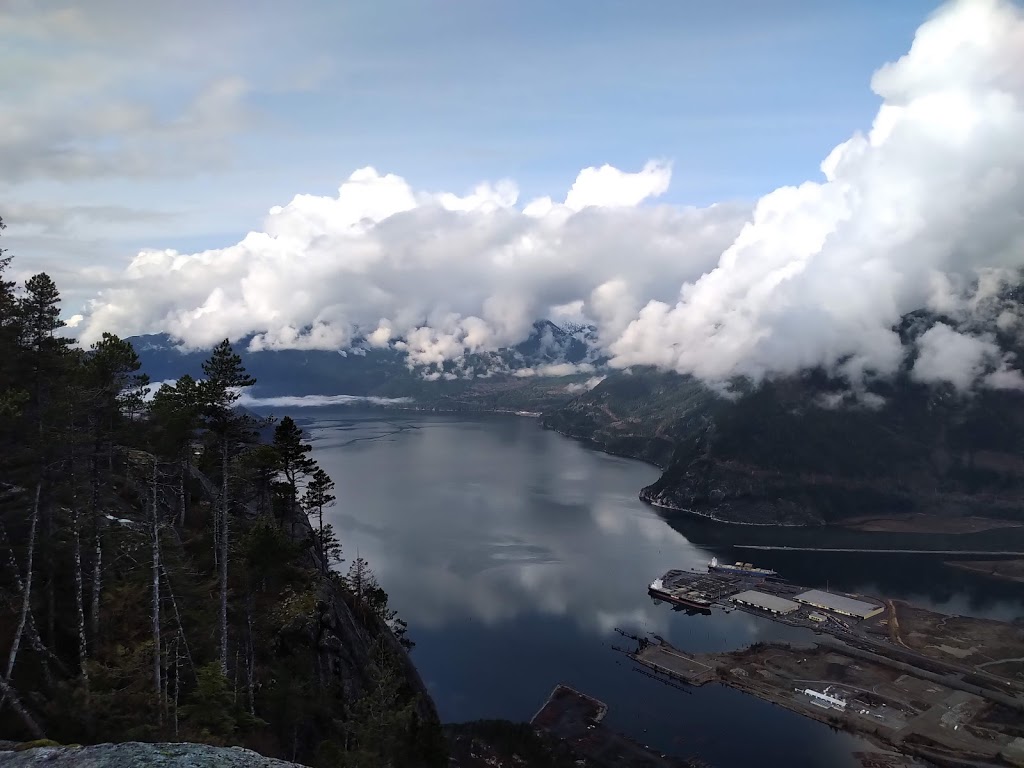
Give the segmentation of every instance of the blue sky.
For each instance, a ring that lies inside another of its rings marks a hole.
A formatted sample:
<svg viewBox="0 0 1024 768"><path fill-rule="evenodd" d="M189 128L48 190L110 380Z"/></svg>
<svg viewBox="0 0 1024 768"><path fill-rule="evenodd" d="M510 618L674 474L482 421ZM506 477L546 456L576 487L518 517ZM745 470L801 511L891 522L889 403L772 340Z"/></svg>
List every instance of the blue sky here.
<svg viewBox="0 0 1024 768"><path fill-rule="evenodd" d="M0 63L8 74L0 83L31 116L36 134L51 120L62 125L51 146L0 132L0 147L17 154L21 175L0 181L11 242L35 246L22 257L51 268L80 259L126 260L141 246L191 250L224 245L260 223L268 208L301 193L330 194L352 170L367 165L401 175L418 189L464 192L481 180L515 179L525 200L546 193L559 199L581 168L605 163L636 171L651 157L673 162L673 182L663 201L699 205L736 198L752 199L780 185L816 177L821 159L855 130L867 128L879 103L868 84L876 67L905 53L916 28L938 4L919 0L849 2L733 0L713 3L600 0L593 2L479 2L388 0L377 2L217 3L183 2L173 12L144 9L123 0L98 0L85 15L71 3L64 18L57 2L46 15L17 0L0 7ZM79 137L73 127L83 111L111 105L145 105L154 120L174 123L212 82L231 79L239 92L211 109L210 124L191 136L148 134L135 151L166 160L162 167L119 167L117 156L101 172L49 170L41 157L63 143L88 156L134 141L132 121L118 121ZM20 238L17 205L130 207L76 224L69 240ZM53 100L25 96L37 89L54 92Z"/></svg>
<svg viewBox="0 0 1024 768"><path fill-rule="evenodd" d="M902 313L927 306L959 320L927 337L914 370L922 379L1024 389L1024 377L977 327L1024 328L1015 308L982 319L971 315L1023 266L1024 7L1020 0L883 1L499 0L377 0L373 2L194 0L167 3L0 0L0 206L17 278L46 269L62 288L66 316L86 343L108 329L120 335L165 331L195 348L250 335L256 348L345 349L355 338L401 350L425 367L521 341L541 316L592 322L615 365L656 365L716 381L823 366L853 380L898 369L905 352L893 328Z"/></svg>

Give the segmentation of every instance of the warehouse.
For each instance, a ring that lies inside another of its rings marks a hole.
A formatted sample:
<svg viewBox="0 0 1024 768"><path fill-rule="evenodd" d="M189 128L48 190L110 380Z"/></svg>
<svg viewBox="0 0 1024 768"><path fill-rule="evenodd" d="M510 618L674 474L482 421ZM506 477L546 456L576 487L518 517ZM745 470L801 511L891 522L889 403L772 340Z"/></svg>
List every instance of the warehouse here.
<svg viewBox="0 0 1024 768"><path fill-rule="evenodd" d="M733 602L767 611L779 615L788 614L799 609L799 605L795 602L772 595L752 590L748 590L731 597Z"/></svg>
<svg viewBox="0 0 1024 768"><path fill-rule="evenodd" d="M795 597L795 600L808 605L859 619L866 619L881 613L883 608L877 605L865 602L848 597L818 590L810 590Z"/></svg>

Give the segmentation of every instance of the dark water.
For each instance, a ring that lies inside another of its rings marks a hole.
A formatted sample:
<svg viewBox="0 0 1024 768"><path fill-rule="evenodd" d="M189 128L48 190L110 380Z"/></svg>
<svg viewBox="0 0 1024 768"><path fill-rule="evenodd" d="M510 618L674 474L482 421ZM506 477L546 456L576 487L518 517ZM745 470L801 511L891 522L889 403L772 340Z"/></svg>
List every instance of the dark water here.
<svg viewBox="0 0 1024 768"><path fill-rule="evenodd" d="M601 699L611 707L607 722L645 743L685 756L698 756L717 766L784 764L795 767L855 765L849 752L863 746L857 739L730 689L712 685L686 693L636 673L627 659L612 650L616 627L661 634L679 647L699 651L739 648L757 640L795 638L790 630L741 613L690 617L651 601L645 585L670 567L703 567L711 556L751 561L775 568L795 581L850 590L879 591L962 613L1008 618L1024 613L1021 586L987 581L943 567L939 556L817 553L733 549L731 544L764 543L765 531L722 526L684 517L666 518L637 500L637 490L657 478L656 468L602 454L541 428L533 419L510 417L473 419L322 408L293 410L313 437L316 459L337 482L339 501L330 516L350 556L366 556L418 644L412 654L446 722L485 718L530 719L556 683L564 682ZM843 546L823 539L822 546Z"/></svg>

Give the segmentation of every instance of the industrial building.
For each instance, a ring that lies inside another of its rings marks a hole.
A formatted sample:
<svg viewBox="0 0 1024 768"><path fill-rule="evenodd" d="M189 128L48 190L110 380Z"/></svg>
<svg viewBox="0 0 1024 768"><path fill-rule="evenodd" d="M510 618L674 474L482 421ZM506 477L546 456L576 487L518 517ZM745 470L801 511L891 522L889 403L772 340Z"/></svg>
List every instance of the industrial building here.
<svg viewBox="0 0 1024 768"><path fill-rule="evenodd" d="M831 708L842 711L845 711L847 704L845 700L829 694L829 688L824 692L819 692L812 689L806 689L802 692L811 699L811 702L823 708Z"/></svg>
<svg viewBox="0 0 1024 768"><path fill-rule="evenodd" d="M796 601L821 609L860 619L866 619L883 612L883 607L844 596L818 590L810 590L795 596Z"/></svg>
<svg viewBox="0 0 1024 768"><path fill-rule="evenodd" d="M749 590L740 593L730 598L733 602L767 611L779 615L789 614L799 609L799 605L793 601L753 590Z"/></svg>

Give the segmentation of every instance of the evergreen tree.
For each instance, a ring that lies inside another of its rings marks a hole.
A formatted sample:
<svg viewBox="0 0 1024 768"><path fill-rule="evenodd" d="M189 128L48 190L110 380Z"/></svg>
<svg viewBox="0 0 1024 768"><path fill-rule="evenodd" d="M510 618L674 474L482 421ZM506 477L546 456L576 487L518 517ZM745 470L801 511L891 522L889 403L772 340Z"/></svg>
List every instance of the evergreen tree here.
<svg viewBox="0 0 1024 768"><path fill-rule="evenodd" d="M284 477L288 492L288 503L290 518L294 519L298 497L298 486L300 479L313 475L317 465L308 455L312 449L311 445L302 441L302 432L291 417L284 417L274 430L273 445L278 457L278 469Z"/></svg>
<svg viewBox="0 0 1024 768"><path fill-rule="evenodd" d="M174 385L164 384L156 392L150 405L150 412L160 432L162 450L167 455L176 458L179 464L178 505L178 527L184 527L187 503L186 486L189 481L193 456L193 448L206 396L202 383L185 374Z"/></svg>
<svg viewBox="0 0 1024 768"><path fill-rule="evenodd" d="M252 438L251 420L234 413L234 407L240 395L240 389L255 384L256 380L246 372L240 356L234 352L228 339L224 339L214 349L209 359L202 364L206 380L206 422L217 441L221 458L221 494L219 516L218 561L220 572L220 655L222 673L228 674L228 622L227 618L230 541L230 455L239 444Z"/></svg>
<svg viewBox="0 0 1024 768"><path fill-rule="evenodd" d="M331 562L341 563L341 544L337 539L332 528L329 524L325 527L323 520L323 508L332 506L336 498L331 492L335 487L335 483L321 467L315 467L302 500L303 507L308 515L316 515L318 522L318 527L316 532L318 545L322 566L326 570Z"/></svg>
<svg viewBox="0 0 1024 768"><path fill-rule="evenodd" d="M100 611L103 577L103 539L107 522L102 507L114 498L114 454L117 443L130 441L131 433L125 429L127 415L140 407L148 391L149 376L140 373L141 363L131 343L109 333L103 333L100 340L92 344L85 357L81 377L84 389L83 399L87 422L87 431L91 438L89 507L93 530L93 568L90 622L94 642L100 631Z"/></svg>
<svg viewBox="0 0 1024 768"><path fill-rule="evenodd" d="M410 732L414 722L413 705L402 694L402 679L397 664L382 641L377 639L372 650L374 663L370 689L355 703L350 730L355 748L345 759L344 765L384 767L402 765L410 756L406 751L408 745L403 742L402 735Z"/></svg>
<svg viewBox="0 0 1024 768"><path fill-rule="evenodd" d="M0 594L0 625L4 658L0 672L0 732L13 739L50 737L65 743L140 740L204 740L239 744L309 763L320 745L335 745L334 758L348 744L385 764L403 764L420 727L404 718L415 702L399 665L368 680L378 661L359 656L364 641L382 637L387 598L363 559L350 579L360 597L353 614L334 598L342 587L308 565L312 546L327 563L340 559L340 544L321 514L333 501L331 479L315 469L295 425L286 426L278 442L294 452L286 473L274 445L248 448L253 422L236 411L238 388L252 383L228 344L220 344L204 368L204 382L185 376L158 391L149 407L144 403L148 384L131 343L106 333L88 349L73 348L61 335L59 292L47 275L37 275L21 287L5 279L10 261L0 250ZM297 541L259 511L277 494L279 504L296 506L306 476L302 508L318 517L313 541ZM343 621L329 627L316 620L325 598ZM334 640L355 640L347 654L332 651ZM345 681L339 681L334 665L355 663ZM370 696L356 709L348 698L357 689ZM220 510L215 520L198 512L207 504ZM381 715L398 713L384 736ZM194 455L200 438L214 450ZM225 675L229 632L232 669ZM215 531L216 555L208 544ZM220 600L208 599L219 585Z"/></svg>

